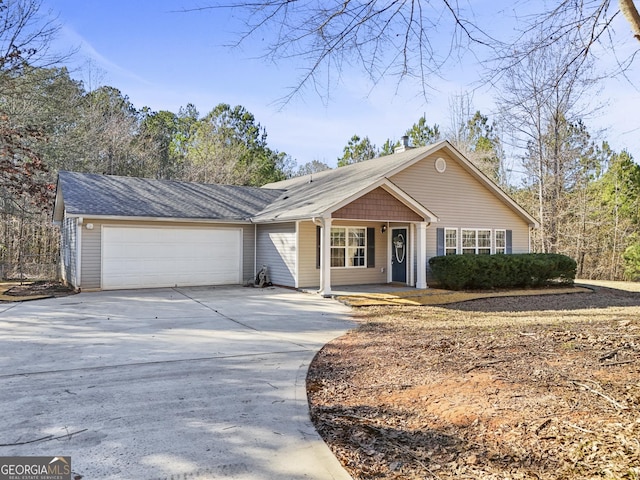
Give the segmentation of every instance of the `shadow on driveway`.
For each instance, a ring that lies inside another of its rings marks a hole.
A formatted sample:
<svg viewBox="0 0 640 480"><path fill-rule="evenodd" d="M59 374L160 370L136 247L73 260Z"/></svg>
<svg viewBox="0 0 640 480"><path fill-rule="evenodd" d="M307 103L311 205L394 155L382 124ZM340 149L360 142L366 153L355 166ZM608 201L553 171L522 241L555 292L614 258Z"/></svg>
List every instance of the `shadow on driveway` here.
<svg viewBox="0 0 640 480"><path fill-rule="evenodd" d="M346 307L332 300L277 288L208 287L201 288L85 293L76 296L0 306L0 409L3 413L0 425L0 456L71 455L73 471L85 478L126 479L176 478L301 479L349 478L314 429L309 418L305 386L307 368L318 349L353 326Z"/></svg>

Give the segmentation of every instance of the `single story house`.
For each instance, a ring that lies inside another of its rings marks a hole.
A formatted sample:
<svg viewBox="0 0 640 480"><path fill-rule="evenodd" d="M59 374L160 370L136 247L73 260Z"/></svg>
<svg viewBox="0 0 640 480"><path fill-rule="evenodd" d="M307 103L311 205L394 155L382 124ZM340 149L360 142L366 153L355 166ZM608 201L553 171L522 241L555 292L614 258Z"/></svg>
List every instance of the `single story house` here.
<svg viewBox="0 0 640 480"><path fill-rule="evenodd" d="M327 297L337 285L397 283L418 288L427 288L429 257L444 254L481 254L530 252L530 228L537 226L537 221L445 140L429 146L417 148L401 147L394 154L351 165L258 187L203 184L68 172L59 172L53 219L61 227L61 268L63 280L77 289L88 290L235 284L252 281L263 265L267 266L271 283L296 288L316 288Z"/></svg>

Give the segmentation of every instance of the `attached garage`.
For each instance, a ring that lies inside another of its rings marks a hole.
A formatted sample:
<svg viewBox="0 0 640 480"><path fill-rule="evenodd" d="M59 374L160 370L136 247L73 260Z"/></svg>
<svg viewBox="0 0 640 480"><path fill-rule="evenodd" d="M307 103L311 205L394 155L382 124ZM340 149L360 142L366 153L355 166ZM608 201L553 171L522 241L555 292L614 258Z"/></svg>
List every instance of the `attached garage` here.
<svg viewBox="0 0 640 480"><path fill-rule="evenodd" d="M138 227L104 226L102 228L102 251L101 279L102 289L123 289L186 286L232 284L242 283L242 228L206 228Z"/></svg>

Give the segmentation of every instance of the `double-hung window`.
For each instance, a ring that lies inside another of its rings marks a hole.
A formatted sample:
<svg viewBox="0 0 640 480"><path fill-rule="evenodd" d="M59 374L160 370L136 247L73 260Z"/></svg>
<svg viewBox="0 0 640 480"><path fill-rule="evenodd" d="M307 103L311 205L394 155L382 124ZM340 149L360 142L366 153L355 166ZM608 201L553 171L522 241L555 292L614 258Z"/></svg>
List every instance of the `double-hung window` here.
<svg viewBox="0 0 640 480"><path fill-rule="evenodd" d="M495 241L494 245L496 254L506 254L506 230L495 230Z"/></svg>
<svg viewBox="0 0 640 480"><path fill-rule="evenodd" d="M355 268L366 267L367 237L367 229L363 227L331 227L331 267L338 267Z"/></svg>
<svg viewBox="0 0 640 480"><path fill-rule="evenodd" d="M491 230L487 229L461 229L462 245L462 254L491 254L491 249L492 239Z"/></svg>
<svg viewBox="0 0 640 480"><path fill-rule="evenodd" d="M444 255L453 255L457 254L458 250L458 238L457 229L445 228L444 234L445 238L445 246Z"/></svg>

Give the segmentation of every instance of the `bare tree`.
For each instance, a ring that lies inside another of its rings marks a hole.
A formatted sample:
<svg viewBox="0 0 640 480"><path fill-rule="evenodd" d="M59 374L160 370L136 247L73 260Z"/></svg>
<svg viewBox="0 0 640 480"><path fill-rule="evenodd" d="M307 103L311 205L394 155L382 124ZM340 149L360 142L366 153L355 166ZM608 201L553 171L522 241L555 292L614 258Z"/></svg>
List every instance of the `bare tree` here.
<svg viewBox="0 0 640 480"><path fill-rule="evenodd" d="M49 47L59 28L55 21L41 15L41 2L37 0L8 0L0 2L0 171L2 175L0 187L17 194L26 193L38 197L41 201L48 193L40 175L46 169L35 145L45 140L44 130L40 124L16 117L7 105L17 98L20 98L25 70L33 66L46 66L62 59L49 53Z"/></svg>
<svg viewBox="0 0 640 480"><path fill-rule="evenodd" d="M504 153L497 123L489 121L489 118L473 107L471 95L469 93L452 96L449 101L450 126L445 136L452 142L454 146L491 179L499 185L506 186L508 182L506 173Z"/></svg>
<svg viewBox="0 0 640 480"><path fill-rule="evenodd" d="M5 0L0 3L0 72L16 71L27 65L33 66L46 67L59 63L62 57L59 53L51 53L50 48L51 44L61 28L53 16L42 14L42 2L38 0Z"/></svg>
<svg viewBox="0 0 640 480"><path fill-rule="evenodd" d="M374 84L394 74L399 80L416 79L426 99L431 92L431 78L442 74L445 68L461 60L469 51L488 68L487 81L495 82L505 70L522 63L535 51L545 49L557 43L573 43L574 56L565 58L567 69L591 59L596 45L615 54L616 45L629 34L615 32L611 24L620 12L611 6L611 0L560 0L538 8L536 4L525 2L513 4L511 12L498 5L492 13L485 4L482 18L477 16L470 4L445 0L422 1L418 0L322 0L256 0L232 2L220 1L193 10L216 9L232 9L246 22L246 28L236 44L258 37L266 46L265 56L271 60L294 59L303 60L307 68L284 100L289 100L308 86L328 99L330 88L340 81L340 74L344 66L356 65L369 75ZM637 35L639 21L633 0L620 0L620 5ZM508 18L510 27L494 35L491 20L497 17ZM638 47L635 51L618 61L618 71L624 71L633 60Z"/></svg>
<svg viewBox="0 0 640 480"><path fill-rule="evenodd" d="M528 175L527 180L537 191L537 214L541 227L539 231L540 238L537 247L542 251L556 251L558 243L558 219L561 208L562 193L569 183L579 154L572 142L579 136L580 121L587 116L591 107L585 99L595 81L589 77L591 65L589 61L570 63L580 45L555 42L543 49L530 49L531 53L521 62L513 65L504 72L499 104L502 123L511 135L513 147L523 152L523 166ZM540 31L538 35L543 36L546 32Z"/></svg>
<svg viewBox="0 0 640 480"><path fill-rule="evenodd" d="M619 0L620 10L631 26L635 38L640 41L640 15L634 4L633 0Z"/></svg>

